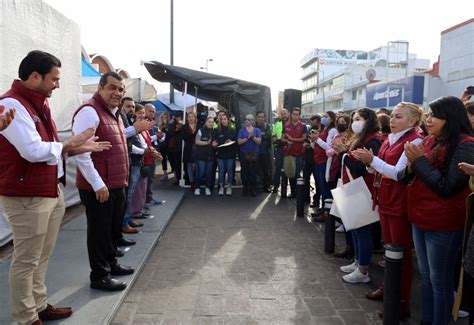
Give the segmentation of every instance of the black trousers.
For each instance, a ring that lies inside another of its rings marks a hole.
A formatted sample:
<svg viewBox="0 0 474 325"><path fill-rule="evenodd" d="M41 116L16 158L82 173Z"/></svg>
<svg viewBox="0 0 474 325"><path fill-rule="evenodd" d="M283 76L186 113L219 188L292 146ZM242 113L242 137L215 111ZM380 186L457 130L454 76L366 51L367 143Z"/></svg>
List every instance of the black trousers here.
<svg viewBox="0 0 474 325"><path fill-rule="evenodd" d="M258 159L258 171L261 176L262 181L264 188L268 188L272 183L272 158L270 153L262 153L264 154L259 154Z"/></svg>
<svg viewBox="0 0 474 325"><path fill-rule="evenodd" d="M91 271L90 276L90 281L96 281L110 274L111 268L118 263L115 256L116 248L114 241L117 235L115 230L121 228L122 223L125 210L126 199L125 194L125 188L109 190L109 197L108 201L101 203L97 200L95 192L91 190L79 190L79 194L82 202L86 209L87 223L87 246Z"/></svg>
<svg viewBox="0 0 474 325"><path fill-rule="evenodd" d="M313 202L319 204L321 196L320 189L318 185L318 179L315 173L315 168L314 163L306 161L303 161L303 176L305 183L305 195L304 193L305 202L309 203L311 202L310 193L310 183L311 175L313 175L313 177L315 185L315 190L316 192L313 197Z"/></svg>

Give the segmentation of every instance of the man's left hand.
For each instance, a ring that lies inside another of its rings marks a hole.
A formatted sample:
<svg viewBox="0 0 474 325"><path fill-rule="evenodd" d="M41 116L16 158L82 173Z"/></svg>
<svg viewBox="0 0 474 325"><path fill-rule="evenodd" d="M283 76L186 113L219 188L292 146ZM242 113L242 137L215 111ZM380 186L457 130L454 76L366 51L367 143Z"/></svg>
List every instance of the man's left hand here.
<svg viewBox="0 0 474 325"><path fill-rule="evenodd" d="M10 109L8 112L4 113L5 111L5 107L2 105L0 105L0 131L1 131L7 128L14 118L16 111L15 109Z"/></svg>

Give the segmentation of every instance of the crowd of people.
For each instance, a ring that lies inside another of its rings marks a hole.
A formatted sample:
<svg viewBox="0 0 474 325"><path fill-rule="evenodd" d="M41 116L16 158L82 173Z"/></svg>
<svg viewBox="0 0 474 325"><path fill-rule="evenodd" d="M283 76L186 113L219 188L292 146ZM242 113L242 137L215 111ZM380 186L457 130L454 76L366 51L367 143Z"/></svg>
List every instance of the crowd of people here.
<svg viewBox="0 0 474 325"><path fill-rule="evenodd" d="M400 318L409 317L413 274L412 253L414 247L421 279L422 324L447 324L452 315L456 318L462 310L468 310L471 324L474 319L474 234L471 192L474 186L474 107L467 90L460 99L450 96L431 101L428 113L414 103L400 102L392 111L361 108L351 114L328 112L311 117L308 125L302 121L300 108L283 109L273 126L263 111L246 115L239 131L227 112L202 118L193 112L171 116L167 113L158 114L152 104L143 105L126 96L122 77L114 72L103 73L95 95L75 111L72 122L73 137L60 142L47 100L59 86L61 62L51 54L33 50L21 61L18 80L14 80L11 89L0 97L0 201L12 226L14 249L9 276L12 316L19 324L40 324L44 321L69 317L73 311L68 307L58 308L48 304L45 280L49 257L52 253L64 212L65 159L73 156L77 164L76 185L87 215L87 246L90 268L90 287L97 290L114 291L126 289L127 284L115 277L134 273L134 268L117 263L124 253L120 247L134 245L136 241L123 235L138 233L143 224L139 219L149 218L148 207L164 203L154 197L153 186L157 164L161 161L163 172L160 181L166 182L171 171L175 185L182 176L190 186L193 194L210 196L215 189L218 196L232 196L239 164L244 196L257 196L259 191L277 196L283 180L289 182L291 199L296 197L296 179L304 177L304 199L314 209L313 222L323 222L331 213L332 191L360 178L371 193L373 209L378 209L380 220L346 231L342 221L337 231L345 233L346 246L334 256L354 259L340 268L342 280L348 284L369 283L372 253L388 243L401 244L404 250L401 273ZM368 299L382 300L384 288L382 283L378 289L366 293Z"/></svg>

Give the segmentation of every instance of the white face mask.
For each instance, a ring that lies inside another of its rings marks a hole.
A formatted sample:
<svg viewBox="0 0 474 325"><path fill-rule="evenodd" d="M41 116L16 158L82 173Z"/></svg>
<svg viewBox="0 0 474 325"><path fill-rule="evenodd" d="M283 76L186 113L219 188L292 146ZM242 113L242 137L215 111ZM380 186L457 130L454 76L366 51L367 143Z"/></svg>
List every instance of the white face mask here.
<svg viewBox="0 0 474 325"><path fill-rule="evenodd" d="M355 134L361 134L364 128L366 120L362 120L360 121L353 121L352 124L352 129Z"/></svg>

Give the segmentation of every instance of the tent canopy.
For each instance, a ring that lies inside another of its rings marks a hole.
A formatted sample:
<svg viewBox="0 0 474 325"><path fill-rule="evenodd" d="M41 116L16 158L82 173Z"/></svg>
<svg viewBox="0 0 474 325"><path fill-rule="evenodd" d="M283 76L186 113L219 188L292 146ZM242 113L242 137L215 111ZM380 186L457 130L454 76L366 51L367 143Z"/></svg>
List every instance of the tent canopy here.
<svg viewBox="0 0 474 325"><path fill-rule="evenodd" d="M240 122L244 120L246 114L251 114L255 115L257 111L264 111L266 118L270 123L272 117L271 106L271 96L270 89L266 86L241 80L175 66L166 65L156 61L151 61L143 63L153 78L161 82L170 82L174 88L183 92L187 81L187 93L205 100L217 102L231 112L236 117L236 121L240 126Z"/></svg>

